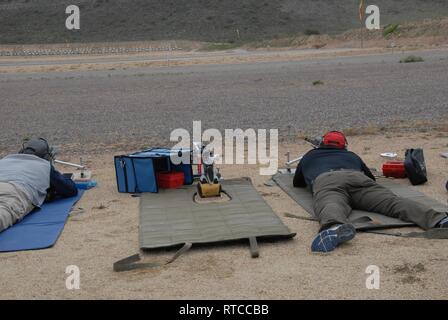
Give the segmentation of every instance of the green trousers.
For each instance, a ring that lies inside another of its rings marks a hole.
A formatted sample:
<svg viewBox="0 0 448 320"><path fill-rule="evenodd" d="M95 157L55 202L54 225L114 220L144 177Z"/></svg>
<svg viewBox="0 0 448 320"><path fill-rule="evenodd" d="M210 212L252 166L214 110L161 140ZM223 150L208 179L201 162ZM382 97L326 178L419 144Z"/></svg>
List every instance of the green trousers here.
<svg viewBox="0 0 448 320"><path fill-rule="evenodd" d="M414 223L426 230L433 228L447 215L446 213L438 212L427 206L412 200L403 198L396 195L386 187L380 185L362 173L357 171L342 170L324 173L318 176L313 183L313 200L314 210L319 220L321 227L321 231L335 224L349 223L348 218L351 213L352 209L356 209L378 213L405 221Z"/></svg>
<svg viewBox="0 0 448 320"><path fill-rule="evenodd" d="M0 182L0 232L8 228L18 221L22 219L29 213L35 208L27 195L19 188L10 183Z"/></svg>

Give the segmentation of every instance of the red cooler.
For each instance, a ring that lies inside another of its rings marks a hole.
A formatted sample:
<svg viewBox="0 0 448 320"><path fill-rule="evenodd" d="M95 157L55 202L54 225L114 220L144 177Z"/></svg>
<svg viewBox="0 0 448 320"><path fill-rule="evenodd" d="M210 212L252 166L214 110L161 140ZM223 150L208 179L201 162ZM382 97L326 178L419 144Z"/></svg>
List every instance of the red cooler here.
<svg viewBox="0 0 448 320"><path fill-rule="evenodd" d="M157 172L156 175L157 179L158 187L164 189L173 189L178 188L184 185L184 181L185 177L183 172L178 172L172 171L170 172Z"/></svg>
<svg viewBox="0 0 448 320"><path fill-rule="evenodd" d="M383 174L383 175L387 177L400 178L406 178L407 175L405 169L404 162L396 161L391 161L384 163L382 168Z"/></svg>

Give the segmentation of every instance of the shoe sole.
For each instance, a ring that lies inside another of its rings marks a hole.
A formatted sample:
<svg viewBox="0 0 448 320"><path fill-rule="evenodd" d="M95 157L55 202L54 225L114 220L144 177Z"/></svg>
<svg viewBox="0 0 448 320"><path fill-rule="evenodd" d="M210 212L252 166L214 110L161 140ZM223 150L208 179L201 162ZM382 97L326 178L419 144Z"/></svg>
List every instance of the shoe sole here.
<svg viewBox="0 0 448 320"><path fill-rule="evenodd" d="M354 238L356 234L356 230L352 225L348 224L344 224L336 230L336 231L338 235L339 242L338 245L353 239Z"/></svg>
<svg viewBox="0 0 448 320"><path fill-rule="evenodd" d="M349 224L345 224L334 230L326 230L320 233L314 240L312 244L311 248L313 252L328 252L332 251L341 244L353 239L356 235L356 231L354 227Z"/></svg>

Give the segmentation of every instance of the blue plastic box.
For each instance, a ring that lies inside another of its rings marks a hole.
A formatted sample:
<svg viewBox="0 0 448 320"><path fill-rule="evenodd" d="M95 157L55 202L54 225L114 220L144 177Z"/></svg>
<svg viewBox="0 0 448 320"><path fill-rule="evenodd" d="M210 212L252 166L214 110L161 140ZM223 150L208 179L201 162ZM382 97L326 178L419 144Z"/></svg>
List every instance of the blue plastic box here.
<svg viewBox="0 0 448 320"><path fill-rule="evenodd" d="M173 150L165 148L154 148L126 155L120 155L114 157L116 176L118 191L121 193L140 193L149 192L154 193L158 192L158 188L156 176L156 172L177 171L183 172L185 177L184 184L188 185L193 183L193 175L191 161L191 150ZM184 164L176 165L171 162L170 156L173 152L178 153L180 152L189 154L190 164Z"/></svg>

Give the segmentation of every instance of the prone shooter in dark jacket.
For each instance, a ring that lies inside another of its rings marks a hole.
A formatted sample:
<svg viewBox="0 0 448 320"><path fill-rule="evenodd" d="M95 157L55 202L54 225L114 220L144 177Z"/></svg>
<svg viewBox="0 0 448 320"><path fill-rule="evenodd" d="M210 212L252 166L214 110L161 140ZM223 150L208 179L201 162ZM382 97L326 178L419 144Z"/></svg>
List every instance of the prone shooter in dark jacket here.
<svg viewBox="0 0 448 320"><path fill-rule="evenodd" d="M313 194L313 207L315 214L319 220L321 227L320 231L312 243L312 251L321 252L328 252L334 250L337 246L354 238L356 232L354 227L348 220L353 208L381 214L414 223L426 230L435 227L448 227L448 221L447 214L443 212L438 212L427 206L409 199L399 197L385 187L377 183L372 173L360 157L347 149L347 140L343 133L336 131L331 131L323 136L322 141L319 147L310 151L302 158L297 167L293 182L294 187L309 187Z"/></svg>

